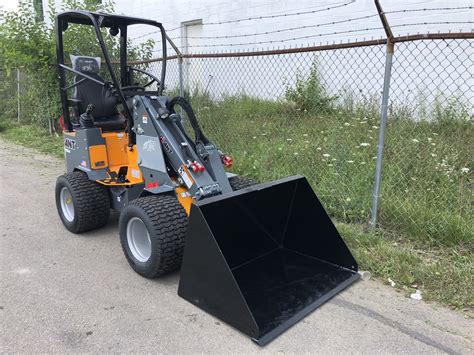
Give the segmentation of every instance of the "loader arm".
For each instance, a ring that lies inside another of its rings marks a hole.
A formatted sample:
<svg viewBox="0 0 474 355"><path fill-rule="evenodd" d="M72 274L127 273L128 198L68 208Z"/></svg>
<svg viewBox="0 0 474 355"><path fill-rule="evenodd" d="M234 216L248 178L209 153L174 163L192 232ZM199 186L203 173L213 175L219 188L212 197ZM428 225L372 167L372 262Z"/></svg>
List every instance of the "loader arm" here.
<svg viewBox="0 0 474 355"><path fill-rule="evenodd" d="M182 118L178 113L171 113L167 108L167 103L171 100L167 97L138 95L132 99L133 111L134 131L136 135L136 146L141 160L139 164L145 180L145 186L155 186L146 189L153 193L158 193L164 191L163 186L172 187L173 185L170 178L168 168L178 181L188 189L189 194L197 200L219 194L225 194L232 191L218 149L210 142L204 145L200 142L202 151L198 154L195 148L196 144L189 139L183 129Z"/></svg>

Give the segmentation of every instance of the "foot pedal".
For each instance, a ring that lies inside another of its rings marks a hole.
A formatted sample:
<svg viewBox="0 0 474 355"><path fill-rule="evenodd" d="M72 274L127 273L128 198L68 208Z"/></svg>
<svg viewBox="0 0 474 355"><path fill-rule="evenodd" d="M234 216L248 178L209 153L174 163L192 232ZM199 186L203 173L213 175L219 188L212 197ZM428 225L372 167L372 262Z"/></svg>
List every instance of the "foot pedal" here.
<svg viewBox="0 0 474 355"><path fill-rule="evenodd" d="M124 183L129 181L126 178L128 170L128 167L126 166L121 166L119 170L117 180L119 181L117 182Z"/></svg>

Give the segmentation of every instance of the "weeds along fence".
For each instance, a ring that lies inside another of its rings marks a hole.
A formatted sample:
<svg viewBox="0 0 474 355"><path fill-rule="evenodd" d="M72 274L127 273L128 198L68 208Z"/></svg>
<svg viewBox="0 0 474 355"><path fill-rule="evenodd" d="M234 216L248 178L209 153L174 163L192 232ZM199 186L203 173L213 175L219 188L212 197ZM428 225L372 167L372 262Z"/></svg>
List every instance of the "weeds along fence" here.
<svg viewBox="0 0 474 355"><path fill-rule="evenodd" d="M423 248L456 245L474 249L473 190L473 169L472 148L474 144L472 121L474 114L474 33L449 33L410 36L350 43L249 52L185 54L168 58L166 90L171 96L181 92L189 97L206 134L224 150L234 156L236 172L264 181L294 174L306 175L331 217L339 221L364 224L370 221L386 230L420 243ZM20 71L20 76L3 74L1 116L17 118L18 107L20 121L28 120L35 111L28 95L22 93L28 89L28 74ZM161 59L130 63L158 75L161 68ZM386 129L381 130L382 95L388 94ZM384 91L387 65L387 49L394 48L389 82ZM379 190L374 189L375 180L380 181Z"/></svg>
<svg viewBox="0 0 474 355"><path fill-rule="evenodd" d="M386 75L387 40L381 40L253 52L189 54L171 58L168 65L167 92L177 93L181 89L191 100L206 132L221 147L236 157L236 167L240 173L249 174L260 180L269 180L292 174L300 174L307 177L332 217L347 222L365 223L371 220L385 229L424 243L429 239L433 247L453 244L473 247L472 183L474 135L472 127L474 95L473 63L474 33L452 34L447 33L393 38L394 50L390 81L383 149L378 157L377 149L380 144L381 103ZM161 64L152 60L140 64L152 71ZM374 182L377 178L381 182L379 191L374 191ZM378 205L378 215L374 216L374 199ZM376 172L377 160L381 163L381 171Z"/></svg>

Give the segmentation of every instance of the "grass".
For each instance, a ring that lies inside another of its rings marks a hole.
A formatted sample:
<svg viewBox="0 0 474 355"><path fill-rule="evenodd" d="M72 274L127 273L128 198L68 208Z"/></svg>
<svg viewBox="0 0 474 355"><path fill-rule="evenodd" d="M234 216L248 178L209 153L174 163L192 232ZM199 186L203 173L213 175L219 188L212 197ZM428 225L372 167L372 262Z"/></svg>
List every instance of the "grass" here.
<svg viewBox="0 0 474 355"><path fill-rule="evenodd" d="M64 157L63 145L63 141L62 137L50 136L49 132L44 128L28 124L24 125L19 125L14 123L10 123L4 120L0 120L0 136L18 144L28 147L33 148L42 153L48 154L59 158Z"/></svg>
<svg viewBox="0 0 474 355"><path fill-rule="evenodd" d="M366 231L366 223L369 216L378 132L378 115L361 107L349 109L327 109L321 112L304 110L288 103L267 101L246 97L228 97L216 104L203 95L197 95L191 100L206 135L227 153L235 157L234 172L251 176L261 181L267 181L294 174L306 176L354 254L361 269L368 270L385 282L390 278L402 292L408 294L416 289L422 290L424 300L434 300L473 315L474 303L474 245L471 189L473 168L470 147L474 146L472 127L468 120L441 120L429 123L403 119L390 120L386 138L380 211L380 229ZM0 136L55 156L63 156L61 139L49 136L47 132L35 127L0 124Z"/></svg>

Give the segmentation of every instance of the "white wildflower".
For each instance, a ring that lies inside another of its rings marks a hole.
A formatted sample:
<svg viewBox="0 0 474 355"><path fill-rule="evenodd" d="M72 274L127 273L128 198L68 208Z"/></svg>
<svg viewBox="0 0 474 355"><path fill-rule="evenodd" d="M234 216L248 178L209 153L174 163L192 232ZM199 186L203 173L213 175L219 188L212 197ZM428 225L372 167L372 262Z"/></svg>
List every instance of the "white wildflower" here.
<svg viewBox="0 0 474 355"><path fill-rule="evenodd" d="M328 166L333 166L333 164L328 164Z"/></svg>
<svg viewBox="0 0 474 355"><path fill-rule="evenodd" d="M351 198L347 197L346 200L346 202L350 202L351 200Z"/></svg>
<svg viewBox="0 0 474 355"><path fill-rule="evenodd" d="M387 280L392 287L395 287L396 283L390 278L387 279Z"/></svg>
<svg viewBox="0 0 474 355"><path fill-rule="evenodd" d="M325 153L324 155L323 153L323 157L330 157L330 154Z"/></svg>
<svg viewBox="0 0 474 355"><path fill-rule="evenodd" d="M281 151L282 149L282 147L280 147L277 149Z"/></svg>
<svg viewBox="0 0 474 355"><path fill-rule="evenodd" d="M428 140L430 143L432 140L432 138L429 137Z"/></svg>
<svg viewBox="0 0 474 355"><path fill-rule="evenodd" d="M322 148L321 147L317 147L317 150L321 150Z"/></svg>
<svg viewBox="0 0 474 355"><path fill-rule="evenodd" d="M372 126L373 129L378 129L378 126L374 126L376 125Z"/></svg>
<svg viewBox="0 0 474 355"><path fill-rule="evenodd" d="M436 157L437 155L438 154L431 153L431 154L432 157Z"/></svg>
<svg viewBox="0 0 474 355"><path fill-rule="evenodd" d="M432 142L431 145L433 146L437 145L436 144Z"/></svg>
<svg viewBox="0 0 474 355"><path fill-rule="evenodd" d="M360 144L361 147L365 147L370 146L370 145L371 144L367 143L364 142Z"/></svg>
<svg viewBox="0 0 474 355"><path fill-rule="evenodd" d="M471 170L470 169L466 167L462 167L464 168L461 168L461 172L466 173L467 173Z"/></svg>
<svg viewBox="0 0 474 355"><path fill-rule="evenodd" d="M304 137L308 137L308 134L304 133L306 134L303 134Z"/></svg>
<svg viewBox="0 0 474 355"><path fill-rule="evenodd" d="M346 122L343 124L346 126L350 126L350 123Z"/></svg>
<svg viewBox="0 0 474 355"><path fill-rule="evenodd" d="M292 139L290 138L285 139L288 141L292 141Z"/></svg>
<svg viewBox="0 0 474 355"><path fill-rule="evenodd" d="M349 161L345 161L350 164L354 163L354 161L352 160L347 160Z"/></svg>
<svg viewBox="0 0 474 355"><path fill-rule="evenodd" d="M416 139L412 139L412 140L414 143L418 143L420 141Z"/></svg>
<svg viewBox="0 0 474 355"><path fill-rule="evenodd" d="M253 135L253 139L256 139L258 137L254 136Z"/></svg>
<svg viewBox="0 0 474 355"><path fill-rule="evenodd" d="M293 154L296 156L299 154L296 152Z"/></svg>
<svg viewBox="0 0 474 355"><path fill-rule="evenodd" d="M360 165L365 165L367 163L365 162L361 162Z"/></svg>

